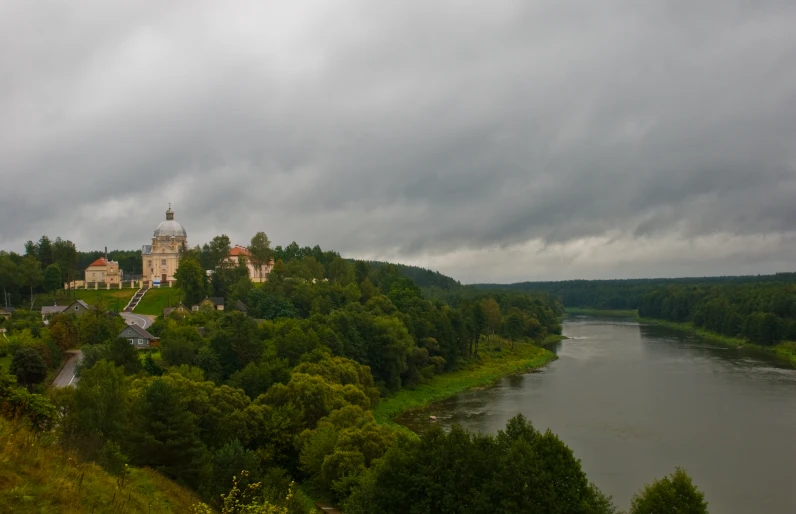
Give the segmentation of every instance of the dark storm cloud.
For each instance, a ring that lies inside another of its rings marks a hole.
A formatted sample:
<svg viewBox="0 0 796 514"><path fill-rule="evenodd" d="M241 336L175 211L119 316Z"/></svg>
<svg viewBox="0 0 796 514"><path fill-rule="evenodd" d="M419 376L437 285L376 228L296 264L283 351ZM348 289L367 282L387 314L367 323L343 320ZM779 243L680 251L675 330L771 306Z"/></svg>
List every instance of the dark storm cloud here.
<svg viewBox="0 0 796 514"><path fill-rule="evenodd" d="M0 9L0 209L0 247L14 249L43 233L72 238L82 248L137 247L146 242L170 200L195 244L224 231L242 244L257 230L265 230L276 243L320 244L348 255L395 259L439 268L466 280L763 272L793 268L796 116L796 6L792 2L662 1L550 2L398 2L294 3L136 2L122 8L103 2L68 4L5 3Z"/></svg>

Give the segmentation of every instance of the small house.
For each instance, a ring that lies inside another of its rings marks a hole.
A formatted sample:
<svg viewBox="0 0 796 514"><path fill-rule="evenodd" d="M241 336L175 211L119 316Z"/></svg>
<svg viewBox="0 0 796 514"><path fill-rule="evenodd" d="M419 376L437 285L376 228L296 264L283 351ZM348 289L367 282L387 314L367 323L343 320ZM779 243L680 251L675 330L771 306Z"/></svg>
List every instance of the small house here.
<svg viewBox="0 0 796 514"><path fill-rule="evenodd" d="M223 297L207 297L196 305L192 306L192 309L194 312L202 310L212 310L223 311L225 302Z"/></svg>
<svg viewBox="0 0 796 514"><path fill-rule="evenodd" d="M46 322L49 318L62 313L70 313L79 316L88 312L89 312L91 307L84 300L76 300L65 306L43 306L41 309L42 321Z"/></svg>
<svg viewBox="0 0 796 514"><path fill-rule="evenodd" d="M167 307L163 309L163 316L166 317L170 315L178 317L183 318L188 315L192 315L191 310L182 303L180 303L175 307Z"/></svg>
<svg viewBox="0 0 796 514"><path fill-rule="evenodd" d="M119 334L119 337L126 339L137 349L148 349L152 347L157 346L158 338L154 336L144 329L135 324L129 325Z"/></svg>
<svg viewBox="0 0 796 514"><path fill-rule="evenodd" d="M0 318L2 318L6 319L10 318L13 313L16 310L12 307L0 307Z"/></svg>

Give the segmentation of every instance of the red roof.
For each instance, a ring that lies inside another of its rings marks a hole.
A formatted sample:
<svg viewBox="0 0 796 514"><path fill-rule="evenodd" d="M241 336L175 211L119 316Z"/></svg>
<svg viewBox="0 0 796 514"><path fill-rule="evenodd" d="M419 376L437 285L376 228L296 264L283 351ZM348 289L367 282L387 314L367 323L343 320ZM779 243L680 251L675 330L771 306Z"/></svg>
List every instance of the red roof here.
<svg viewBox="0 0 796 514"><path fill-rule="evenodd" d="M88 266L89 267L100 266L104 267L108 264L105 258L104 257L100 257Z"/></svg>
<svg viewBox="0 0 796 514"><path fill-rule="evenodd" d="M237 245L231 249L229 256L232 257L241 256L239 255L247 256L249 255L249 251L244 247Z"/></svg>

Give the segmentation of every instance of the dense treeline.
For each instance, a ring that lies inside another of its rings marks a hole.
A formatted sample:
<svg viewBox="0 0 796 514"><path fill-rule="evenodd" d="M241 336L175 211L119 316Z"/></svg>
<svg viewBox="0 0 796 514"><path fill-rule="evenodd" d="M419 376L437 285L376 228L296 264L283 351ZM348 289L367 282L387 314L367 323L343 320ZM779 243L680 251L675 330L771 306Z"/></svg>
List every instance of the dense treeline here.
<svg viewBox="0 0 796 514"><path fill-rule="evenodd" d="M726 336L744 338L761 345L772 346L783 340L796 340L796 283L761 283L757 284L742 284L675 286L661 287L644 295L640 301L639 316L657 318L677 322L692 322L696 325Z"/></svg>
<svg viewBox="0 0 796 514"><path fill-rule="evenodd" d="M673 285L708 285L774 283L796 283L796 273L778 273L773 275L666 278L601 280L577 280L542 282L525 282L510 284L477 284L472 287L481 290L500 290L520 292L546 292L556 297L567 307L622 310L638 308L644 296L664 286Z"/></svg>

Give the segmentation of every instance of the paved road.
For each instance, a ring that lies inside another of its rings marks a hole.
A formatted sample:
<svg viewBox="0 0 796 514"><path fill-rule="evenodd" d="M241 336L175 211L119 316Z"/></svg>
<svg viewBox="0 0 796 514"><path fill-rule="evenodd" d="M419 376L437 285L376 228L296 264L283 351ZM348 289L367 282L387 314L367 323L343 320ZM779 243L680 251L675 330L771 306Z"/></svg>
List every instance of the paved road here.
<svg viewBox="0 0 796 514"><path fill-rule="evenodd" d="M69 357L59 373L52 383L53 387L67 387L75 383L78 379L75 374L75 367L82 359L82 352L79 350L70 350L68 353Z"/></svg>
<svg viewBox="0 0 796 514"><path fill-rule="evenodd" d="M121 312L120 314L125 320L128 325L134 324L140 327L145 329L152 325L155 317L151 316L135 314L127 312Z"/></svg>

